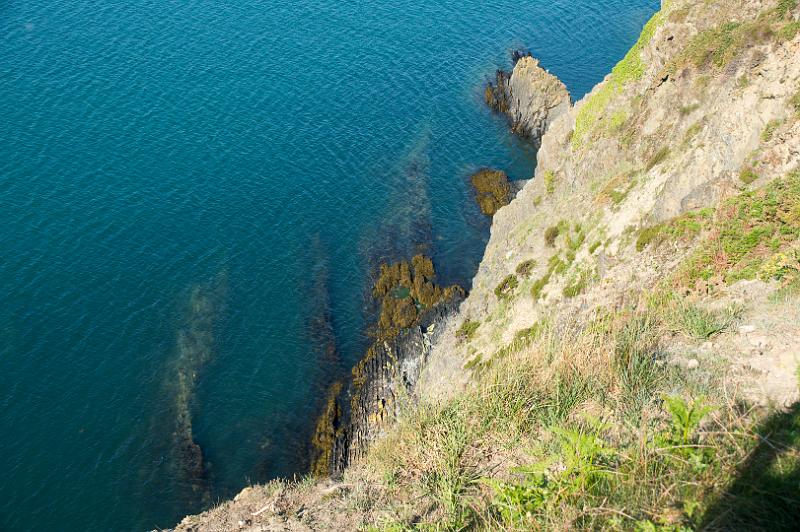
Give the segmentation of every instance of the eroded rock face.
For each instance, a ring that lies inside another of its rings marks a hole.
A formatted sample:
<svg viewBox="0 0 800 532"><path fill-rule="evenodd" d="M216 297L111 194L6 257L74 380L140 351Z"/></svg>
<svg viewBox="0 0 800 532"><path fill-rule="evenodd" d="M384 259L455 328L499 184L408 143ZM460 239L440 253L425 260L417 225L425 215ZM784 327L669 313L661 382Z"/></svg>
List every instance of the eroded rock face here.
<svg viewBox="0 0 800 532"><path fill-rule="evenodd" d="M626 296L652 287L676 270L685 258L686 249L673 242L668 253L636 248L640 231L697 209L716 208L720 201L748 188L756 188L800 168L800 115L791 100L800 94L800 34L756 32L753 41L736 49L726 64L710 62L708 35L720 35L734 13L744 29L758 29L775 4L746 0L704 3L697 0L674 0L650 21L637 44L608 77L568 111L555 118L540 141L535 176L513 200L493 216L491 236L468 297L454 321L434 348L416 393L434 396L472 378L466 364L473 356L455 334L460 325L469 320L483 323L469 346L473 352L488 354L513 341L515 333L559 311L569 315L594 306L624 301ZM536 261L530 272L536 291L523 285L503 300L494 291L515 269L528 261ZM519 96L515 81L524 71L524 57L500 86ZM546 235L560 225L567 228L551 245ZM589 280L578 296L569 290L583 276ZM513 99L505 99L505 112L514 118ZM771 22L779 28L788 21Z"/></svg>
<svg viewBox="0 0 800 532"><path fill-rule="evenodd" d="M486 91L486 101L491 108L507 116L515 133L531 138L537 145L552 121L571 109L571 99L566 87L559 79L542 68L538 60L530 56L520 56L510 74L501 70L497 74L496 83L488 85Z"/></svg>

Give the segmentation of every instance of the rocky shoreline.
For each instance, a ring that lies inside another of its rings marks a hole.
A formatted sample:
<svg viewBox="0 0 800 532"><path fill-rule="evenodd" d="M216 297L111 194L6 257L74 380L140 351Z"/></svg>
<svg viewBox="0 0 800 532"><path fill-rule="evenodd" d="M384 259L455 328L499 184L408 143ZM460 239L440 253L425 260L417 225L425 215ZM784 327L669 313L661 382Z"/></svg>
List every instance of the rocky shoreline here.
<svg viewBox="0 0 800 532"><path fill-rule="evenodd" d="M418 254L409 262L404 261L381 265L381 273L373 289L373 297L380 302L380 314L374 332L375 340L352 370L347 382L338 381L330 387L326 404L318 419L312 443L313 450L311 473L317 476L338 475L349 465L364 456L372 442L376 440L399 414L403 399L413 396L414 388L433 345L449 317L456 313L465 295L461 287L453 286L442 289L433 283L435 273L431 259Z"/></svg>
<svg viewBox="0 0 800 532"><path fill-rule="evenodd" d="M800 196L800 10L795 2L763 3L745 0L729 4L685 0L667 4L646 23L637 42L600 84L573 106L564 86L528 55L517 53L515 67L486 88L486 102L538 146L535 179L493 215L491 235L468 297L453 293L412 320L411 326L380 338L354 370L347 402L331 402L330 449L323 462L336 474L349 465L345 475L310 483L280 483L249 488L221 508L185 520L181 529L295 530L384 528L399 529L662 529L748 529L746 518L763 530L777 522L793 524L799 503L790 488L774 483L775 463L788 463L786 478L793 482L800 468L794 452L775 459L777 447L767 441L769 460L756 469L764 442L779 432L758 428L761 419L794 427L783 448L796 450L798 335ZM585 465L573 470L575 441L588 441L610 459L605 481L585 485ZM698 420L678 445L646 444L671 441L674 422L712 397L719 399L707 424ZM421 404L393 430L388 429L407 394ZM396 301L390 315L402 320L413 307ZM682 453L690 447L716 450L691 461ZM366 449L384 433L388 436L363 460ZM508 198L504 186L485 202ZM751 486L766 496L759 502L747 490ZM393 282L383 296L401 295ZM749 515L743 501L759 503ZM734 447L728 438L735 433L742 437ZM779 505L788 492L783 516ZM772 411L781 404L791 412Z"/></svg>
<svg viewBox="0 0 800 532"><path fill-rule="evenodd" d="M430 283L435 274L429 259L415 256L410 267L406 262L383 266L373 294L376 299L383 298L376 340L353 370L349 384L338 382L331 385L325 407L318 420L312 444L314 450L311 471L316 476L338 475L365 455L371 443L380 437L400 412L403 398L413 398L415 386L436 342L449 318L457 314L466 294L459 287L451 287L443 291ZM563 82L539 66L539 61L526 53L513 52L514 69L509 73L498 69L496 84L488 83L485 92L487 106L506 115L514 133L529 139L537 145L552 122L571 109L571 98ZM472 176L471 180L481 212L489 217L509 203L526 182L510 182L503 171L483 169ZM411 290L408 297L393 297L397 290ZM413 302L420 307L420 297L425 311L415 312ZM421 282L428 287L424 296L419 292Z"/></svg>

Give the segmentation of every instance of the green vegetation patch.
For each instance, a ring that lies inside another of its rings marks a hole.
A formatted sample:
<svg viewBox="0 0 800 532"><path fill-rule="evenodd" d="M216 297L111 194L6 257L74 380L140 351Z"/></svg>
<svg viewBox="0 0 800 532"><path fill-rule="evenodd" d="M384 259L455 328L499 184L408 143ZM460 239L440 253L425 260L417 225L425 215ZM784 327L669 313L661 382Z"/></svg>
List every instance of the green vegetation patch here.
<svg viewBox="0 0 800 532"><path fill-rule="evenodd" d="M679 110L680 114L684 116L687 116L692 113L696 110L700 108L700 104L698 103L694 103L684 106L682 106Z"/></svg>
<svg viewBox="0 0 800 532"><path fill-rule="evenodd" d="M373 502L396 501L380 511L395 516L394 530L628 530L649 531L794 529L800 496L796 488L800 464L800 406L784 411L750 409L728 399L715 378L664 366L661 345L670 339L658 314L646 306L638 305L600 315L592 322L572 325L535 323L487 361L479 354L467 364L476 371L471 386L443 401L421 401L372 449L366 464L379 478L390 479L374 486L382 492Z"/></svg>
<svg viewBox="0 0 800 532"><path fill-rule="evenodd" d="M648 246L652 245L655 247L670 239L690 240L699 234L708 224L713 215L712 209L701 209L701 210L690 212L680 216L667 222L644 228L639 231L636 243L636 249L641 252Z"/></svg>
<svg viewBox="0 0 800 532"><path fill-rule="evenodd" d="M665 161L668 157L670 153L669 147L662 147L655 153L649 158L645 166L645 170L648 171Z"/></svg>
<svg viewBox="0 0 800 532"><path fill-rule="evenodd" d="M545 188L547 194L553 194L555 191L555 182L556 180L554 172L551 170L546 170L543 176Z"/></svg>
<svg viewBox="0 0 800 532"><path fill-rule="evenodd" d="M761 189L745 192L722 203L719 207L706 237L686 261L676 280L681 284L690 286L700 280L706 281L717 279L729 283L744 279L753 279L757 277L782 279L793 274L800 265L793 262L797 259L797 241L800 236L800 172L795 172L783 179L776 179Z"/></svg>
<svg viewBox="0 0 800 532"><path fill-rule="evenodd" d="M665 328L671 332L681 334L689 338L700 340L706 340L726 330L733 325L742 312L742 307L735 305L722 309L707 309L687 297L682 297L672 291L660 291L650 295L648 305L652 312L658 315Z"/></svg>
<svg viewBox="0 0 800 532"><path fill-rule="evenodd" d="M775 9L775 16L779 19L783 19L790 18L792 13L798 4L798 0L778 0L778 3Z"/></svg>
<svg viewBox="0 0 800 532"><path fill-rule="evenodd" d="M515 274L510 274L505 277L495 289L494 292L496 296L500 299L506 299L510 298L516 288L518 287L519 283L517 278Z"/></svg>
<svg viewBox="0 0 800 532"><path fill-rule="evenodd" d="M459 328L456 332L456 336L462 339L471 340L474 336L481 323L478 321L466 320Z"/></svg>
<svg viewBox="0 0 800 532"><path fill-rule="evenodd" d="M555 240L558 235L563 234L565 244L562 255L559 251L552 255L548 261L548 267L544 275L532 283L530 293L534 300L540 299L543 290L549 282L553 275L565 273L575 260L578 251L585 242L586 236L582 226L577 223L570 228L568 221L562 220L559 224L548 229L552 242L551 247L555 247ZM580 293L585 289L587 279L582 283L577 283L572 287ZM550 242L546 231L545 242Z"/></svg>
<svg viewBox="0 0 800 532"><path fill-rule="evenodd" d="M789 5L796 0L779 0L777 7L763 12L753 20L741 22L727 22L700 32L692 38L686 46L666 67L667 73L674 74L683 67L691 66L703 70L720 70L724 68L745 51L753 47L773 41L784 41L793 39L800 28L800 24L791 20L796 5Z"/></svg>
<svg viewBox="0 0 800 532"><path fill-rule="evenodd" d="M598 193L596 201L600 203L610 203L615 206L623 203L636 184L636 179L632 172L622 172L609 179Z"/></svg>
<svg viewBox="0 0 800 532"><path fill-rule="evenodd" d="M681 68L690 65L700 69L722 69L746 49L768 41L775 34L768 20L759 19L742 23L738 22L730 22L702 31L692 38L687 45L667 66L668 71L675 73Z"/></svg>
<svg viewBox="0 0 800 532"><path fill-rule="evenodd" d="M800 90L798 90L798 92L791 98L789 102L792 108L794 109L795 113L800 114Z"/></svg>
<svg viewBox="0 0 800 532"><path fill-rule="evenodd" d="M782 125L783 121L781 120L770 120L766 125L761 135L761 140L764 142L769 142L773 137L777 129Z"/></svg>
<svg viewBox="0 0 800 532"><path fill-rule="evenodd" d="M751 166L746 166L739 172L739 179L744 183L748 185L752 183L757 180L759 176Z"/></svg>
<svg viewBox="0 0 800 532"><path fill-rule="evenodd" d="M794 39L796 35L800 32L800 22L790 22L781 27L778 31L778 35L782 41L790 41Z"/></svg>
<svg viewBox="0 0 800 532"><path fill-rule="evenodd" d="M538 300L541 296L543 290L549 282L552 274L552 270L548 270L543 277L538 279L532 284L530 292L534 300Z"/></svg>
<svg viewBox="0 0 800 532"><path fill-rule="evenodd" d="M537 264L537 261L533 259L529 259L522 262L518 264L515 270L517 275L522 278L529 278Z"/></svg>
<svg viewBox="0 0 800 532"><path fill-rule="evenodd" d="M549 247L554 247L556 240L560 233L560 229L557 225L555 226L551 226L546 229L544 233L544 238L545 244Z"/></svg>
<svg viewBox="0 0 800 532"><path fill-rule="evenodd" d="M586 289L591 277L590 271L585 270L581 270L569 280L562 290L562 294L567 298L572 298L583 293Z"/></svg>
<svg viewBox="0 0 800 532"><path fill-rule="evenodd" d="M637 41L620 62L614 67L608 80L591 96L584 102L577 114L575 127L571 139L572 149L580 149L589 134L603 118L609 103L618 94L626 83L641 79L647 67L641 56L642 50L651 40L656 30L665 20L665 13L662 9L654 15L645 25ZM609 128L620 127L627 118L623 119L616 112L609 121Z"/></svg>
<svg viewBox="0 0 800 532"><path fill-rule="evenodd" d="M702 129L702 122L698 121L690 126L686 131L683 142L687 145Z"/></svg>

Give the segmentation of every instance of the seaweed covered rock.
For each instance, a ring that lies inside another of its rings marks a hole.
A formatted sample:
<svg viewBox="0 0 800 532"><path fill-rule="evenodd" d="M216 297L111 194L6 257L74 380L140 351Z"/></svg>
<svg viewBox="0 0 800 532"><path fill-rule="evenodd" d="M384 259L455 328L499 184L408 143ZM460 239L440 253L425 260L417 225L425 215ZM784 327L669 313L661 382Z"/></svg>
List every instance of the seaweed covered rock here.
<svg viewBox="0 0 800 532"><path fill-rule="evenodd" d="M549 125L559 116L571 109L571 99L566 87L558 78L541 67L538 60L529 55L515 53L515 66L510 73L501 70L497 72L495 82L488 84L485 90L485 97L488 107L507 116L514 132L525 137L529 137L538 145Z"/></svg>
<svg viewBox="0 0 800 532"><path fill-rule="evenodd" d="M511 186L507 175L501 171L489 169L482 169L471 176L471 183L475 193L476 201L482 213L488 216L492 216L502 207L510 203L512 196Z"/></svg>
<svg viewBox="0 0 800 532"><path fill-rule="evenodd" d="M329 473L330 468L329 464L332 462L336 439L342 436L342 410L338 399L341 393L343 386L341 382L336 382L329 389L325 408L319 417L317 423L312 441L312 460L311 473L316 476L323 476Z"/></svg>
<svg viewBox="0 0 800 532"><path fill-rule="evenodd" d="M382 264L372 291L373 297L380 302L380 312L374 332L375 340L352 370L352 379L346 391L340 384L331 388L326 405L318 420L312 443L314 454L312 473L319 476L343 470L349 463L365 453L369 445L395 417L399 408L398 397L412 392L433 340L443 329L436 326L456 311L465 294L458 285L443 288L433 283L436 275L431 258L417 254L409 261Z"/></svg>
<svg viewBox="0 0 800 532"><path fill-rule="evenodd" d="M410 262L406 261L381 265L379 276L375 283L373 290L373 296L380 301L380 309L377 336L392 336L402 329L410 327L418 318L421 312L435 304L442 296L443 292L441 288L434 284L435 272L431 259L422 255L416 255Z"/></svg>

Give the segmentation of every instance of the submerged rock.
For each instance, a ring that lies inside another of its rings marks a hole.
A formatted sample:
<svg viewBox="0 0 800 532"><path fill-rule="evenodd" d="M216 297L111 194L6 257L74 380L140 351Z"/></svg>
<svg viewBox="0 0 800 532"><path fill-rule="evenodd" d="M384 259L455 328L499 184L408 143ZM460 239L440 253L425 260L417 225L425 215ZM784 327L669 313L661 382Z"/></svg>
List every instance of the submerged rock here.
<svg viewBox="0 0 800 532"><path fill-rule="evenodd" d="M530 137L537 145L551 122L571 108L571 99L566 87L559 79L542 68L538 60L529 55L515 54L516 63L511 73L499 70L496 75L495 83L488 83L485 92L485 99L490 108L507 116L514 132L522 136Z"/></svg>
<svg viewBox="0 0 800 532"><path fill-rule="evenodd" d="M471 176L471 183L475 193L477 203L482 213L488 216L492 216L502 207L510 203L513 196L510 182L507 175L503 171L488 169L482 169Z"/></svg>
<svg viewBox="0 0 800 532"><path fill-rule="evenodd" d="M191 488L190 492L205 503L210 498L210 485L202 448L196 441L194 436L192 415L190 406L195 394L199 375L213 357L215 345L214 330L218 321L225 292L226 280L222 274L217 280L193 287L190 292L185 325L177 332L176 343L176 354L171 363L168 385L173 403L174 426L172 436L172 462L183 484Z"/></svg>

